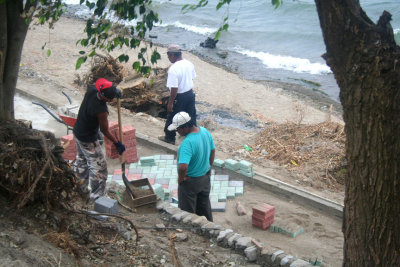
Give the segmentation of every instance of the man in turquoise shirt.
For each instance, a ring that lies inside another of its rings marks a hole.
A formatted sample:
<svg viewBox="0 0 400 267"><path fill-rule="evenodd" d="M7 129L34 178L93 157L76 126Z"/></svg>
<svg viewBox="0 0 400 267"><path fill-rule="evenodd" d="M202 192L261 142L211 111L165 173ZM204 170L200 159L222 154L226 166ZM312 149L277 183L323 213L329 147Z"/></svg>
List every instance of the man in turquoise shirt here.
<svg viewBox="0 0 400 267"><path fill-rule="evenodd" d="M210 180L210 172L215 156L215 146L210 132L205 128L195 126L188 113L184 112L178 112L173 118L172 122L168 127L168 131L176 130L181 136L186 136L178 150L177 156L178 168L178 205L180 209L196 214L200 216L205 216L209 221L213 221L209 196L211 187Z"/></svg>

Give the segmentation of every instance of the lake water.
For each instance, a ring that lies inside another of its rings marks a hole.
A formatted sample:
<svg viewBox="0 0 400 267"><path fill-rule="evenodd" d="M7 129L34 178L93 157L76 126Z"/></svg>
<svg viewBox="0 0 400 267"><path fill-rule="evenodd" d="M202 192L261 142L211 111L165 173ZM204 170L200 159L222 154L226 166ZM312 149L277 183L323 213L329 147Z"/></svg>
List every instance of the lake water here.
<svg viewBox="0 0 400 267"><path fill-rule="evenodd" d="M287 0L276 10L269 1L261 0L232 1L228 13L226 8L216 11L217 0L210 0L208 5L195 11L182 14L181 9L185 3L197 3L197 1L173 0L152 0L152 7L159 15L162 21L150 34L156 35L158 39L152 39L154 43L165 45L172 43L177 43L185 49L201 56L212 62L221 64L238 73L243 77L250 80L261 80L281 82L297 83L314 90L316 94L321 93L339 102L339 89L330 69L321 57L325 49L314 0ZM382 1L378 0L360 0L362 7L373 21L376 21L385 9L392 14L392 24L397 42L400 43L400 9L399 0ZM213 37L226 14L229 15L229 31L222 33L216 49L201 48L199 44L209 37ZM79 8L78 16L84 17L88 15L88 10L84 6ZM229 54L224 60L217 55L218 51L225 51ZM72 5L78 4L80 0L68 0L65 2Z"/></svg>

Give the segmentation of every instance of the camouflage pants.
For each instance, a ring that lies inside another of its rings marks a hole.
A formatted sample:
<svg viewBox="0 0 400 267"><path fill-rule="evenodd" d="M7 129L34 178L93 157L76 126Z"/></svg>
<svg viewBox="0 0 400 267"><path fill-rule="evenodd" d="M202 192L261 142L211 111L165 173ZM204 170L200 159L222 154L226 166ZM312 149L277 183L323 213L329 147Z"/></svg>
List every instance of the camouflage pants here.
<svg viewBox="0 0 400 267"><path fill-rule="evenodd" d="M77 175L79 188L77 189L83 194L90 194L90 199L95 199L101 196L105 195L105 190L107 177L108 173L107 168L107 163L98 140L94 142L82 142L75 138L77 153L76 160L74 164L74 170Z"/></svg>

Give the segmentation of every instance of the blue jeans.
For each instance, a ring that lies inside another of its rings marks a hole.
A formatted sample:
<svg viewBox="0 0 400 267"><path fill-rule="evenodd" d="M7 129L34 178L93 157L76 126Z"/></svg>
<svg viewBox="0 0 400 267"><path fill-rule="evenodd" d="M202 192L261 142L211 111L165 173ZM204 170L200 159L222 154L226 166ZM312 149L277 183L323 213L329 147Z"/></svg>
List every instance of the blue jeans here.
<svg viewBox="0 0 400 267"><path fill-rule="evenodd" d="M172 122L172 120L175 114L179 112L183 111L187 112L192 119L194 125L197 125L196 116L195 99L195 95L193 91L194 90L190 90L186 92L181 94L177 94L176 98L173 105L173 112L168 112L166 121L164 129L165 134L165 138L166 140L175 142L176 136L176 131L168 131L168 127Z"/></svg>

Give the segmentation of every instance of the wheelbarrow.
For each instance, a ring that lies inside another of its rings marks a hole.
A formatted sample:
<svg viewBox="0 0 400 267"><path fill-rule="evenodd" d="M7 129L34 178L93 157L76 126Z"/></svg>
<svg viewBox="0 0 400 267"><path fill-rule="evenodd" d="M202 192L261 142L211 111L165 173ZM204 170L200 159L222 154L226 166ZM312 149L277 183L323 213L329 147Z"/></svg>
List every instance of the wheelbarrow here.
<svg viewBox="0 0 400 267"><path fill-rule="evenodd" d="M72 102L71 98L63 91L62 92L67 98L69 102L69 104L58 108L56 114L54 113L47 107L43 104L36 102L32 102L32 104L38 105L42 107L45 110L58 122L64 124L67 128L67 134L69 134L69 130L72 130L74 125L76 122L79 109L79 105L73 105Z"/></svg>

